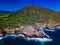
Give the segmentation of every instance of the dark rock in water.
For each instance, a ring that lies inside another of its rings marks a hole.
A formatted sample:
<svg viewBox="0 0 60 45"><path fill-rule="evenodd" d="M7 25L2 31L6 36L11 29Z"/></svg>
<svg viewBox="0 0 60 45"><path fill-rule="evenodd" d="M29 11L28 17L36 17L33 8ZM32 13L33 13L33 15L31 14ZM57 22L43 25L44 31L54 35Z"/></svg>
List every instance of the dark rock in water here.
<svg viewBox="0 0 60 45"><path fill-rule="evenodd" d="M4 37L2 36L6 35L6 32L2 29L0 29L0 37Z"/></svg>

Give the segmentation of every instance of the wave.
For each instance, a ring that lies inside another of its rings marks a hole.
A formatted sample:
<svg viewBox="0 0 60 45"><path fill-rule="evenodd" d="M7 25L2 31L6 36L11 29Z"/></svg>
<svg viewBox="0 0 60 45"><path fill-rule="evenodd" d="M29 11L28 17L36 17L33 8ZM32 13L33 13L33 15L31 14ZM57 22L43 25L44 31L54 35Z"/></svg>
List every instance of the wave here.
<svg viewBox="0 0 60 45"><path fill-rule="evenodd" d="M21 36L23 40L24 39L29 42L30 41L40 42L41 45L45 45L45 42L51 42L52 40L53 39L43 38L31 38L27 37L27 39L24 35L21 34L17 35L7 35L3 37L0 37L0 40L2 40L8 39L12 40L13 39L18 39L18 37L20 41ZM11 39L10 39L10 38L11 38Z"/></svg>
<svg viewBox="0 0 60 45"><path fill-rule="evenodd" d="M3 37L0 37L0 40L8 39L9 38L13 38L11 39L10 40L19 38L19 41L21 37L27 41L31 41L40 42L42 44L40 45L45 45L45 42L52 42L53 41L50 37L50 36L45 33L43 29L44 28L39 28L42 33L48 37L49 38L34 38L26 37L22 34L14 35L15 34L9 35L8 34Z"/></svg>
<svg viewBox="0 0 60 45"><path fill-rule="evenodd" d="M48 29L45 29L46 31L55 32L55 30L51 29L52 30Z"/></svg>
<svg viewBox="0 0 60 45"><path fill-rule="evenodd" d="M4 37L0 37L0 41L1 40L8 37L16 38L17 37L22 37L29 41L31 40L40 41L47 41L45 42L50 41L52 41L52 39L44 38L34 38L26 37L22 34L15 35L13 34L11 35L5 35Z"/></svg>

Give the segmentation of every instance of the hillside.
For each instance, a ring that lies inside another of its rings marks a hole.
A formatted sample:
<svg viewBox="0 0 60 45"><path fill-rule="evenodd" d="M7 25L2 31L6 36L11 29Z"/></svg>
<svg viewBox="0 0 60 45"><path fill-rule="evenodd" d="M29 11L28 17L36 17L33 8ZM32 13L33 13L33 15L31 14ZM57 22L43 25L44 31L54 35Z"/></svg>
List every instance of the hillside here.
<svg viewBox="0 0 60 45"><path fill-rule="evenodd" d="M6 26L4 27L8 26L12 26L10 25L16 26L18 24L32 24L39 23L43 23L47 22L51 20L55 22L60 22L59 18L60 20L60 12L56 12L49 9L37 6L33 5L28 5L23 8L14 12L7 14L0 15L0 25L1 27Z"/></svg>

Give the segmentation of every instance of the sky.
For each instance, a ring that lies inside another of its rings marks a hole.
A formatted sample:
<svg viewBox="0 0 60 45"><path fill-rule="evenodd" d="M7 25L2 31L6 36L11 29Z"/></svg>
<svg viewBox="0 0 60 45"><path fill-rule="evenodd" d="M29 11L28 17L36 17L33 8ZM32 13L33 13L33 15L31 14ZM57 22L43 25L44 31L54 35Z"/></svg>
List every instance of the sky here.
<svg viewBox="0 0 60 45"><path fill-rule="evenodd" d="M0 0L0 10L11 11L15 11L20 9L29 4L34 4L32 5L40 6L50 9L54 11L56 11L60 12L60 0Z"/></svg>

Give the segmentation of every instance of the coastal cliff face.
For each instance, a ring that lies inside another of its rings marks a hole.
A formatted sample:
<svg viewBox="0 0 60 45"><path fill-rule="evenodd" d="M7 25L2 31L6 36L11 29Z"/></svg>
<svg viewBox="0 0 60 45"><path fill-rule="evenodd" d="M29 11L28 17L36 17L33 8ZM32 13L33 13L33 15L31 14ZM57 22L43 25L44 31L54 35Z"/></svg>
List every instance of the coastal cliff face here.
<svg viewBox="0 0 60 45"><path fill-rule="evenodd" d="M40 30L35 27L33 26L35 25L23 25L19 28L13 29L11 28L7 30L7 28L4 30L8 32L6 33L12 34L19 35L17 34L22 34L26 37L32 37L30 38L34 37L43 38L43 37L47 38L47 36L46 36L40 31L38 31Z"/></svg>
<svg viewBox="0 0 60 45"><path fill-rule="evenodd" d="M49 38L41 31L44 31L39 28L45 29L46 28L47 30L46 25L47 24L43 24L37 23L34 25L30 25L28 24L22 25L18 28L5 28L5 32L11 35L12 34L16 35L21 34L22 34L26 37L31 37L32 39L32 37L45 38ZM51 29L55 29L56 26L54 25L55 26L47 25L48 27L48 31L51 27Z"/></svg>

